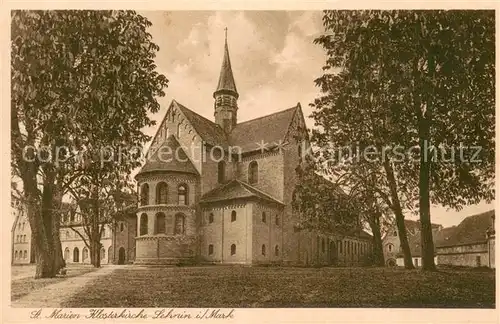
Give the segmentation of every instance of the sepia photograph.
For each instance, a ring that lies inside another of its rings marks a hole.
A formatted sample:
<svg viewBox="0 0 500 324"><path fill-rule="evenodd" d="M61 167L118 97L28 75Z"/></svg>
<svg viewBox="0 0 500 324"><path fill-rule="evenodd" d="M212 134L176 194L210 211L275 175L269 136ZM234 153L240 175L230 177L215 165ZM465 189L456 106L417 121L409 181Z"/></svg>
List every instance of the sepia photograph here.
<svg viewBox="0 0 500 324"><path fill-rule="evenodd" d="M339 308L495 309L495 55L495 10L275 10L271 11L57 10L10 10L10 212L7 217L10 236L10 283L10 308L53 309L43 314L48 319L71 319L77 308L90 308L89 319L181 319L186 318L231 319L240 308ZM188 314L180 308L207 309Z"/></svg>

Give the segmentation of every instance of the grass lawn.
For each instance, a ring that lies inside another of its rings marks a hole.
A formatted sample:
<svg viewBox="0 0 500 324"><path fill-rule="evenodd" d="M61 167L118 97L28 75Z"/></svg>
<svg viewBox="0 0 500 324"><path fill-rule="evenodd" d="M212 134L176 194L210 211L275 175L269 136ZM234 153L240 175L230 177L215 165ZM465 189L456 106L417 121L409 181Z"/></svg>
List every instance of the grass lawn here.
<svg viewBox="0 0 500 324"><path fill-rule="evenodd" d="M14 301L28 294L33 291L40 289L48 285L63 281L69 278L78 276L96 269L90 265L68 265L67 270L67 275L54 278L40 279L34 279L35 269L35 265L26 265L24 266L11 266L11 273L13 279L11 282L11 300ZM30 271L30 276L27 277L26 271ZM24 278L14 279L17 277L22 277Z"/></svg>
<svg viewBox="0 0 500 324"><path fill-rule="evenodd" d="M110 274L88 283L81 292L68 300L62 307L219 307L223 308L256 307L410 307L495 308L495 271L478 271L458 269L447 269L434 273L425 273L418 270L411 270L383 268L332 268L234 267L219 266L205 267L145 267L132 266L115 270Z"/></svg>

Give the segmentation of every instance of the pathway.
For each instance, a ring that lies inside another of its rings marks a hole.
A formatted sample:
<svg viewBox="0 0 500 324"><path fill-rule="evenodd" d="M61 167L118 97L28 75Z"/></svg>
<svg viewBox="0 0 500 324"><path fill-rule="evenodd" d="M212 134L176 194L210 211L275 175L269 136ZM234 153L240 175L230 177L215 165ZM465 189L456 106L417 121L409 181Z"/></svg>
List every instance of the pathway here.
<svg viewBox="0 0 500 324"><path fill-rule="evenodd" d="M75 277L69 278L63 281L46 286L38 290L36 290L21 298L10 303L12 307L27 308L43 308L47 307L52 308L60 307L62 303L76 294L89 282L96 279L101 276L106 275L123 266L108 265L103 267L100 269Z"/></svg>

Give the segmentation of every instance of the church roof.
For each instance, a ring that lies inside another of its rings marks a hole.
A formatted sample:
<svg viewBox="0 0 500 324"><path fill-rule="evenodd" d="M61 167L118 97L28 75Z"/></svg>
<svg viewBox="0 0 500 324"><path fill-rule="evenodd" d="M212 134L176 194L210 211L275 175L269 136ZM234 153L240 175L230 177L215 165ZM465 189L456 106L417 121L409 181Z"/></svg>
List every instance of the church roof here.
<svg viewBox="0 0 500 324"><path fill-rule="evenodd" d="M283 205L283 203L252 186L248 184L238 180L232 180L204 194L201 199L200 203L209 203L221 201L237 199L246 198L256 198L267 201Z"/></svg>
<svg viewBox="0 0 500 324"><path fill-rule="evenodd" d="M221 146L224 150L229 146L240 147L243 154L244 153L261 149L258 144L262 141L268 144L265 148L269 148L280 142L283 142L287 134L290 125L300 105L268 115L237 124L230 134L226 135L220 126L206 118L198 114L174 100L173 103L179 108L202 139L206 143L213 146Z"/></svg>
<svg viewBox="0 0 500 324"><path fill-rule="evenodd" d="M163 144L159 146L157 150L149 157L145 164L137 175L145 173L159 171L170 171L188 173L198 174L196 169L180 146L174 135L171 135ZM176 152L178 152L178 158L176 158ZM167 148L168 146L169 150L164 149L163 148Z"/></svg>
<svg viewBox="0 0 500 324"><path fill-rule="evenodd" d="M250 120L236 125L229 135L229 144L232 146L236 146L241 147L242 152L248 152L260 149L258 143L264 142L268 144L267 149L285 140L289 126L297 110L301 106L297 105L297 106L265 116Z"/></svg>
<svg viewBox="0 0 500 324"><path fill-rule="evenodd" d="M221 92L227 92L231 93L237 97L238 97L238 93L236 87L230 61L229 52L226 38L224 49L224 54L220 74L217 88L214 94L214 98L216 93Z"/></svg>
<svg viewBox="0 0 500 324"><path fill-rule="evenodd" d="M436 246L439 247L480 243L485 242L487 238L486 235L492 224L492 217L494 217L494 210L467 217L459 225L449 228L446 236L442 236L437 239Z"/></svg>
<svg viewBox="0 0 500 324"><path fill-rule="evenodd" d="M226 135L223 130L219 125L200 115L191 110L179 103L174 100L174 105L175 103L189 121L192 126L195 130L205 142L213 146L221 146L225 149L228 145Z"/></svg>

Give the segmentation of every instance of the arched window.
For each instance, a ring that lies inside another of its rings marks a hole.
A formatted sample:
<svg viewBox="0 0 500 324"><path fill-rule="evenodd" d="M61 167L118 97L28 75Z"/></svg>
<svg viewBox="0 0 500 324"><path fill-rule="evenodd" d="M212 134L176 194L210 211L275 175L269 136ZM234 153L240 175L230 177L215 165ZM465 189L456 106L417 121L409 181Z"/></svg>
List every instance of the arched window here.
<svg viewBox="0 0 500 324"><path fill-rule="evenodd" d="M176 214L175 217L175 223L174 234L184 234L185 232L185 216L182 214Z"/></svg>
<svg viewBox="0 0 500 324"><path fill-rule="evenodd" d="M27 259L27 250L24 250L24 254L23 258L26 259Z"/></svg>
<svg viewBox="0 0 500 324"><path fill-rule="evenodd" d="M210 213L208 218L208 222L211 223L215 222L214 221L214 214L212 213Z"/></svg>
<svg viewBox="0 0 500 324"><path fill-rule="evenodd" d="M123 232L124 230L124 223L122 222L120 222L120 231Z"/></svg>
<svg viewBox="0 0 500 324"><path fill-rule="evenodd" d="M280 218L279 214L276 214L275 219L275 223L278 227L280 224Z"/></svg>
<svg viewBox="0 0 500 324"><path fill-rule="evenodd" d="M225 161L221 161L219 162L218 163L218 181L219 183L223 183L225 180L225 168L226 164Z"/></svg>
<svg viewBox="0 0 500 324"><path fill-rule="evenodd" d="M264 243L261 248L261 252L264 257L266 254L266 247Z"/></svg>
<svg viewBox="0 0 500 324"><path fill-rule="evenodd" d="M157 184L156 189L156 204L167 204L168 187L166 183L165 182L161 182Z"/></svg>
<svg viewBox="0 0 500 324"><path fill-rule="evenodd" d="M76 246L73 251L73 262L77 263L78 261L79 263L79 250Z"/></svg>
<svg viewBox="0 0 500 324"><path fill-rule="evenodd" d="M105 258L105 253L106 253L104 248L101 248L100 252L100 256L101 260L104 260Z"/></svg>
<svg viewBox="0 0 500 324"><path fill-rule="evenodd" d="M66 247L64 253L64 260L65 260L69 261L70 253L70 251L68 247Z"/></svg>
<svg viewBox="0 0 500 324"><path fill-rule="evenodd" d="M27 242L26 235L23 235L23 242Z"/></svg>
<svg viewBox="0 0 500 324"><path fill-rule="evenodd" d="M387 244L387 248L388 252L392 252L393 248L393 244L389 244L391 243Z"/></svg>
<svg viewBox="0 0 500 324"><path fill-rule="evenodd" d="M397 231L394 231L393 234L393 236L397 236Z"/></svg>
<svg viewBox="0 0 500 324"><path fill-rule="evenodd" d="M262 216L261 219L262 217L262 222L265 223L267 222L267 216L265 212L262 212Z"/></svg>
<svg viewBox="0 0 500 324"><path fill-rule="evenodd" d="M178 204L181 205L188 205L188 189L187 185L183 184L182 184L178 186Z"/></svg>
<svg viewBox="0 0 500 324"><path fill-rule="evenodd" d="M85 246L83 249L82 256L82 262L85 262L88 258L88 250Z"/></svg>
<svg viewBox="0 0 500 324"><path fill-rule="evenodd" d="M144 184L141 188L140 201L141 206L148 205L149 201L149 188L148 184Z"/></svg>
<svg viewBox="0 0 500 324"><path fill-rule="evenodd" d="M237 221L236 220L236 211L233 210L231 213L231 222Z"/></svg>
<svg viewBox="0 0 500 324"><path fill-rule="evenodd" d="M18 259L18 252L16 249L15 254L15 259Z"/></svg>
<svg viewBox="0 0 500 324"><path fill-rule="evenodd" d="M155 234L163 234L166 232L165 227L165 214L161 212L160 212L156 214L155 230Z"/></svg>
<svg viewBox="0 0 500 324"><path fill-rule="evenodd" d="M277 244L275 247L275 256L279 256L279 247Z"/></svg>
<svg viewBox="0 0 500 324"><path fill-rule="evenodd" d="M326 239L322 238L321 245L322 253L326 252L325 251L325 240Z"/></svg>
<svg viewBox="0 0 500 324"><path fill-rule="evenodd" d="M342 241L338 241L339 251L339 253L344 253L342 252L343 250L343 246Z"/></svg>
<svg viewBox="0 0 500 324"><path fill-rule="evenodd" d="M211 255L214 253L214 247L211 243L208 247L208 254Z"/></svg>
<svg viewBox="0 0 500 324"><path fill-rule="evenodd" d="M248 181L251 185L252 184L258 183L258 165L256 161L252 161L249 165L248 170Z"/></svg>
<svg viewBox="0 0 500 324"><path fill-rule="evenodd" d="M231 246L231 255L235 255L236 253L236 246L237 245L233 244Z"/></svg>
<svg viewBox="0 0 500 324"><path fill-rule="evenodd" d="M148 215L144 213L140 215L140 235L147 235L148 233Z"/></svg>

